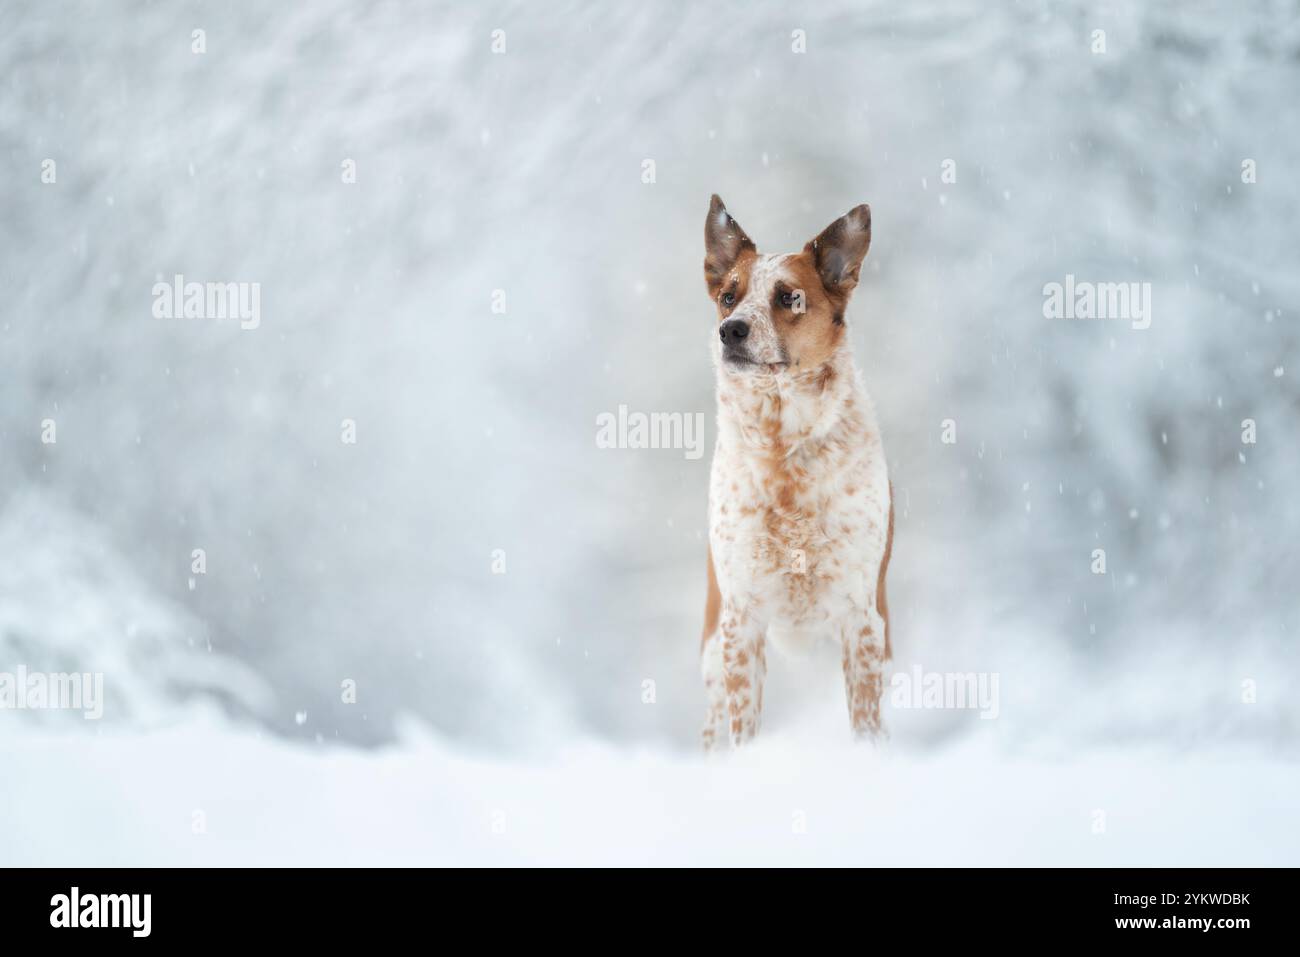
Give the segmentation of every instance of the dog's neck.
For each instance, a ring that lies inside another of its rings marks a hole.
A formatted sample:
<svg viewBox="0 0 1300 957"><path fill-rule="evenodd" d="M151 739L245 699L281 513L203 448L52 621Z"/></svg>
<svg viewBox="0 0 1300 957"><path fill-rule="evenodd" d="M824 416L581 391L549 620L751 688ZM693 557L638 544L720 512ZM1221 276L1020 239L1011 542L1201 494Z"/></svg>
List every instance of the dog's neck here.
<svg viewBox="0 0 1300 957"><path fill-rule="evenodd" d="M860 379L849 347L845 344L820 367L797 373L784 370L774 374L767 373L735 375L719 369L717 388L719 435L720 446L737 451L769 455L776 451L785 457L800 451L809 451L855 427L863 425L871 414L870 403Z"/></svg>

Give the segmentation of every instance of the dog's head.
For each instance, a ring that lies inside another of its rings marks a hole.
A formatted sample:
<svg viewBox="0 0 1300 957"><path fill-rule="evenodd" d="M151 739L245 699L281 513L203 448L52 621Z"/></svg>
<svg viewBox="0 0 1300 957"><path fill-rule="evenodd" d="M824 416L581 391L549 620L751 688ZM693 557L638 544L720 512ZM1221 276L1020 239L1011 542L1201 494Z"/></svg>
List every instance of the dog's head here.
<svg viewBox="0 0 1300 957"><path fill-rule="evenodd" d="M718 312L717 337L714 344L721 372L731 376L795 374L818 370L837 353L845 338L844 312L871 242L870 207L860 204L826 228L797 254L763 255L728 212L719 196L713 195L705 227L705 280Z"/></svg>

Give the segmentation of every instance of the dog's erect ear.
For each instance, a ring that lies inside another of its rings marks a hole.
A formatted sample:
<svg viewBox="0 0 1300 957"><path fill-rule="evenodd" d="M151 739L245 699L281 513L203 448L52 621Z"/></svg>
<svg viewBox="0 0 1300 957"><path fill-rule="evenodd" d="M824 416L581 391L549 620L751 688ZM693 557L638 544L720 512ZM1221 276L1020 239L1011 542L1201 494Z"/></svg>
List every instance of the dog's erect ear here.
<svg viewBox="0 0 1300 957"><path fill-rule="evenodd" d="M833 294L848 295L855 287L858 281L860 267L867 253L871 239L871 215L869 206L863 203L838 219L825 229L804 248L813 254L817 270L827 291Z"/></svg>
<svg viewBox="0 0 1300 957"><path fill-rule="evenodd" d="M706 253L704 267L706 282L712 293L719 286L744 252L756 250L754 244L735 220L729 215L719 195L713 194L705 226L705 243Z"/></svg>

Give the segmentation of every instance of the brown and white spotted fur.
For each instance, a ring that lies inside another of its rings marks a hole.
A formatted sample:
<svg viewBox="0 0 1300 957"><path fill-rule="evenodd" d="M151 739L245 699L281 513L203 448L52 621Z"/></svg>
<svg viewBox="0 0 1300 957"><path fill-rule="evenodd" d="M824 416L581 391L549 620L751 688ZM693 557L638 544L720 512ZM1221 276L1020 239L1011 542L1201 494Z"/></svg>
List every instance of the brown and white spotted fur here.
<svg viewBox="0 0 1300 957"><path fill-rule="evenodd" d="M706 221L705 279L719 314L712 346L717 378L718 434L710 480L708 593L701 665L709 704L702 738L707 749L727 739L734 747L753 737L760 726L767 639L783 650L799 651L822 638L840 643L850 725L856 737L879 736L883 663L890 657L885 581L893 534L892 494L876 414L854 363L846 333L845 310L870 243L870 209L864 204L848 212L794 255L761 255L715 194Z"/></svg>

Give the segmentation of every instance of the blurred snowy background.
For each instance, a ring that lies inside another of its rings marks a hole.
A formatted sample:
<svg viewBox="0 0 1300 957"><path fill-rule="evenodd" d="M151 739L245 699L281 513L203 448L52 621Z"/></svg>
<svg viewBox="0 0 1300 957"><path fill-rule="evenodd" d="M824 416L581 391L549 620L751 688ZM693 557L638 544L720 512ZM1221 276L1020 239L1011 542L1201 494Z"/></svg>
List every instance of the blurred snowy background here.
<svg viewBox="0 0 1300 957"><path fill-rule="evenodd" d="M278 765L416 738L504 769L590 743L643 792L691 757L703 704L695 658L704 594L705 493L712 434L711 312L701 277L703 215L715 190L763 250L792 251L857 202L873 206L874 242L848 325L883 424L899 512L890 588L896 666L999 673L1000 719L959 712L888 712L896 759L926 761L963 746L1046 760L1115 747L1173 762L1245 753L1294 782L1300 446L1296 348L1300 15L1296 5L1016 3L415 4L51 3L0 8L0 280L0 667L105 673L105 719L49 712L0 712L0 757L36 770L54 753L72 776L100 782L103 767L174 765L188 749L280 755ZM818 662L773 662L765 727L838 740L844 732L837 652ZM261 327L152 317L152 285L175 276L261 284ZM1043 318L1043 285L1065 278L1152 284L1152 326ZM706 455L596 448L596 416L618 409L706 413ZM15 771L0 789L0 810L17 816L44 791ZM9 858L43 861L49 848L30 836ZM1093 548L1106 549L1107 574L1091 573ZM191 574L193 549L207 552L206 574ZM356 421L356 444L340 441L341 420ZM940 442L942 420L955 420L957 443Z"/></svg>

